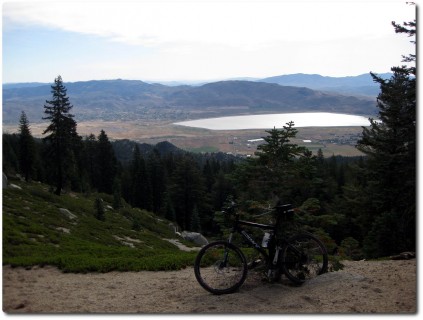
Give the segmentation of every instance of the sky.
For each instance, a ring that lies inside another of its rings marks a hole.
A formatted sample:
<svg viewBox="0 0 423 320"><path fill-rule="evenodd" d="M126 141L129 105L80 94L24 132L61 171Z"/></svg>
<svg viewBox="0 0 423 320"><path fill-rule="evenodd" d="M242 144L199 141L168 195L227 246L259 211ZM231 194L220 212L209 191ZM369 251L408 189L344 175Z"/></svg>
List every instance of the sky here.
<svg viewBox="0 0 423 320"><path fill-rule="evenodd" d="M392 66L402 65L400 56L415 52L414 46L404 34L395 34L391 21L401 22L415 20L415 7L407 5L404 1L348 1L344 0L330 1L221 0L171 1L158 0L120 1L65 1L59 0L47 2L35 1L2 1L2 83L33 82L52 82L59 73L65 82L110 79L134 79L148 81L193 81L216 80L247 77L258 78L297 73L320 74L326 76L354 76L372 71L378 73L389 72Z"/></svg>

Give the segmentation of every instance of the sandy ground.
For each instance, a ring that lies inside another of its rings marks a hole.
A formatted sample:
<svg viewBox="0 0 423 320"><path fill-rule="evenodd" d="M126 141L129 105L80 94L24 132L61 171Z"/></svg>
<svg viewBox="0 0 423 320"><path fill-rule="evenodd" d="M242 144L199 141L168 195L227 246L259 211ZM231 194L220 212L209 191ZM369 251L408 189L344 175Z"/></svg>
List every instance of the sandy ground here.
<svg viewBox="0 0 423 320"><path fill-rule="evenodd" d="M29 270L3 266L3 312L10 313L145 313L151 314L164 313L261 313L275 314L289 313L417 313L417 303L416 260L404 260L344 262L345 268L341 271L324 274L299 287L292 286L287 279L272 284L262 281L260 276L251 272L247 280L238 292L229 295L215 296L204 290L197 282L192 268L169 272L119 272L84 274L66 274L53 267L35 267Z"/></svg>

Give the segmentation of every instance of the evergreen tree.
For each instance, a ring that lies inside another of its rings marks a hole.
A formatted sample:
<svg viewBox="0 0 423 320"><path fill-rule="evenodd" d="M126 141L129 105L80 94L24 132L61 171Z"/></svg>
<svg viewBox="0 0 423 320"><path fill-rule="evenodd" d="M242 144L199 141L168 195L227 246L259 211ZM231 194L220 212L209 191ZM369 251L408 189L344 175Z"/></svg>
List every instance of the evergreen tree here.
<svg viewBox="0 0 423 320"><path fill-rule="evenodd" d="M212 189L212 187L215 181L215 178L212 166L210 163L209 159L207 159L205 164L203 168L203 175L205 179L207 193L208 192L210 193Z"/></svg>
<svg viewBox="0 0 423 320"><path fill-rule="evenodd" d="M121 184L119 179L117 178L115 178L113 185L113 208L117 210L118 209L122 207L123 207L121 196L122 191L121 190Z"/></svg>
<svg viewBox="0 0 423 320"><path fill-rule="evenodd" d="M133 206L148 210L151 210L151 205L152 201L151 196L151 191L150 180L148 176L145 161L140 152L137 144L134 146L133 157L130 168L131 189L130 192L130 202Z"/></svg>
<svg viewBox="0 0 423 320"><path fill-rule="evenodd" d="M403 250L411 250L415 249L416 179L416 88L415 67L400 66L392 68L393 75L387 81L372 73L375 82L379 83L381 91L377 99L377 104L379 109L378 120L371 119L370 128L363 128L363 134L357 145L358 149L367 154L366 173L368 183L366 193L369 199L369 207L368 212L373 218L366 241L367 253L372 256L377 256L391 254ZM404 32L411 36L415 35L415 21L400 26L393 23L397 32ZM414 62L416 55L411 55L402 61L406 62Z"/></svg>
<svg viewBox="0 0 423 320"><path fill-rule="evenodd" d="M193 231L197 232L201 232L201 221L200 216L197 205L194 205L194 206L191 217L191 226L190 230Z"/></svg>
<svg viewBox="0 0 423 320"><path fill-rule="evenodd" d="M296 137L297 131L294 127L294 122L291 121L284 126L282 130L274 128L269 131L265 131L270 135L263 138L265 143L258 146L256 154L259 158L261 162L270 167L278 167L286 165L294 160L298 156L304 152L305 148L292 143L291 144L291 139Z"/></svg>
<svg viewBox="0 0 423 320"><path fill-rule="evenodd" d="M191 216L196 205L201 212L207 212L210 210L209 205L209 200L206 195L204 179L198 167L192 158L188 156L183 156L178 162L171 178L171 182L169 188L170 195L176 216L176 221L183 229L188 230L191 228Z"/></svg>
<svg viewBox="0 0 423 320"><path fill-rule="evenodd" d="M73 107L70 103L67 95L67 91L63 83L60 75L54 80L55 84L51 86L52 100L47 100L44 106L44 112L47 116L42 119L51 121L43 134L49 134L43 139L48 145L48 154L51 160L49 165L52 168L56 190L55 194L60 195L63 187L69 178L69 174L74 164L73 159L75 145L79 138L76 129L77 125L70 112Z"/></svg>
<svg viewBox="0 0 423 320"><path fill-rule="evenodd" d="M167 219L173 222L177 221L176 220L176 216L171 199L168 193L165 193L163 197L164 204L163 205L161 211L162 211L162 215Z"/></svg>
<svg viewBox="0 0 423 320"><path fill-rule="evenodd" d="M84 165L83 168L87 174L87 178L91 187L96 187L97 185L97 158L96 154L97 150L97 145L98 143L94 134L91 134L85 137L83 145L84 145L83 156Z"/></svg>
<svg viewBox="0 0 423 320"><path fill-rule="evenodd" d="M28 182L32 176L35 158L35 143L30 131L29 124L28 120L24 111L22 111L20 119L20 123L19 130L20 128L19 139L19 160L20 170L23 174L26 182Z"/></svg>
<svg viewBox="0 0 423 320"><path fill-rule="evenodd" d="M19 138L17 134L7 134L3 133L2 138L2 149L3 153L2 162L2 168L4 173L9 174L14 174L19 171L19 159L18 155L19 151L16 146L19 146Z"/></svg>
<svg viewBox="0 0 423 320"><path fill-rule="evenodd" d="M147 173L149 180L149 184L151 188L151 199L152 211L155 213L159 213L163 204L163 195L166 190L166 182L167 176L165 168L163 162L159 153L156 148L147 156L146 167Z"/></svg>
<svg viewBox="0 0 423 320"><path fill-rule="evenodd" d="M117 170L117 161L111 144L105 131L102 129L98 137L98 142L96 146L96 161L97 187L99 192L103 192L105 193L112 194L113 190L113 184Z"/></svg>
<svg viewBox="0 0 423 320"><path fill-rule="evenodd" d="M293 122L289 122L281 129L274 128L268 131L269 136L263 138L266 142L259 146L256 154L258 158L250 160L238 166L234 176L239 190L243 191L245 199L268 200L276 193L283 201L290 201L300 204L309 197L310 186L316 172L315 168L316 162L315 157L304 147L299 146L291 141L296 136L297 132Z"/></svg>
<svg viewBox="0 0 423 320"><path fill-rule="evenodd" d="M216 178L216 180L212 187L212 193L211 191L212 198L212 202L214 209L219 210L223 207L224 203L230 194L231 195L235 194L234 186L231 182L223 172L222 169L218 174Z"/></svg>
<svg viewBox="0 0 423 320"><path fill-rule="evenodd" d="M94 214L95 218L101 221L105 221L105 211L103 203L103 200L100 198L96 198L94 204L94 210L95 210Z"/></svg>

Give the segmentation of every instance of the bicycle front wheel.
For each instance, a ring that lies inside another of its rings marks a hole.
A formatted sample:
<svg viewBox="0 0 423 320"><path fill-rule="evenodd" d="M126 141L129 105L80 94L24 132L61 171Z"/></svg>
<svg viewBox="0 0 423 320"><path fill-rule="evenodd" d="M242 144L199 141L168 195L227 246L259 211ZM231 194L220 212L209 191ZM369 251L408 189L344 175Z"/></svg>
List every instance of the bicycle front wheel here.
<svg viewBox="0 0 423 320"><path fill-rule="evenodd" d="M328 256L327 251L323 243L313 235L309 234L299 234L288 239L287 243L282 250L282 269L286 276L295 284L301 284L310 279L327 272L328 262Z"/></svg>
<svg viewBox="0 0 423 320"><path fill-rule="evenodd" d="M247 274L247 263L244 255L239 248L232 244L225 241L219 241L215 242L212 242L201 249L196 258L194 268L195 275L197 280L202 287L213 294L226 294L235 292L245 281Z"/></svg>

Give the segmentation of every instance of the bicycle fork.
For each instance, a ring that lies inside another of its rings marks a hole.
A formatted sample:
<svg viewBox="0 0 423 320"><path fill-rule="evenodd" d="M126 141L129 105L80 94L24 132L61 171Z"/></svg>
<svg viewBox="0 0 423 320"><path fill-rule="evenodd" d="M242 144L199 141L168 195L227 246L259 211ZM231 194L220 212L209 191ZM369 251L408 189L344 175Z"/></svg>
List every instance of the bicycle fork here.
<svg viewBox="0 0 423 320"><path fill-rule="evenodd" d="M223 268L227 267L227 265L229 254L228 250L225 248L223 261L219 264L219 270L223 269ZM232 241L233 233L231 233L229 237L228 242L231 243Z"/></svg>

